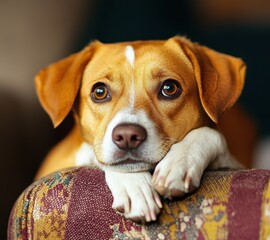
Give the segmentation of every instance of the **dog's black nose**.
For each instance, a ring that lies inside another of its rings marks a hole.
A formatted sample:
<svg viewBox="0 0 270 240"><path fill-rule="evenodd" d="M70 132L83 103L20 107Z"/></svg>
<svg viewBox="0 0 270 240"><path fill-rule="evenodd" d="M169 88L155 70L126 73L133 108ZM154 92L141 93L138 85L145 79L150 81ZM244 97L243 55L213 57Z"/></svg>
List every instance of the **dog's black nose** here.
<svg viewBox="0 0 270 240"><path fill-rule="evenodd" d="M147 135L146 129L138 125L132 124L121 124L116 126L113 130L112 135L112 139L114 143L118 146L118 148L125 150L134 149L138 148L141 143L146 139Z"/></svg>

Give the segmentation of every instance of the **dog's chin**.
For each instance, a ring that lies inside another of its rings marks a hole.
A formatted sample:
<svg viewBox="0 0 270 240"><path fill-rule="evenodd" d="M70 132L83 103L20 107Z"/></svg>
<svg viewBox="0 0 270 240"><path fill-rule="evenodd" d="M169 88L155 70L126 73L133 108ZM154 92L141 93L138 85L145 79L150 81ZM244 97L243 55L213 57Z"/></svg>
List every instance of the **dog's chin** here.
<svg viewBox="0 0 270 240"><path fill-rule="evenodd" d="M106 168L114 171L123 172L137 172L148 171L152 169L153 169L154 165L140 160L127 159L125 160L108 164L102 164L104 168Z"/></svg>

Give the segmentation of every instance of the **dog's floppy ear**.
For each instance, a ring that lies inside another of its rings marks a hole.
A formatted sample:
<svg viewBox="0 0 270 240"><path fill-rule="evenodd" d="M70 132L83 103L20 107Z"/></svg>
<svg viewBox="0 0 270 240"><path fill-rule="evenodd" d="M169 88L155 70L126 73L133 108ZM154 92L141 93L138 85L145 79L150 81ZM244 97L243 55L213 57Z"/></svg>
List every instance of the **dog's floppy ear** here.
<svg viewBox="0 0 270 240"><path fill-rule="evenodd" d="M57 127L65 118L71 110L80 86L82 75L87 64L90 60L93 53L93 44L91 44L83 49L83 50L55 63L50 65L44 69L39 72L35 79L37 93L40 101L43 107L50 117L53 123L54 127Z"/></svg>
<svg viewBox="0 0 270 240"><path fill-rule="evenodd" d="M178 42L193 66L199 92L201 102L204 109L210 118L216 123L217 123L222 114L234 104L240 95L244 85L246 65L241 59L217 52L204 46L192 42L185 38L179 37L174 37L173 40Z"/></svg>

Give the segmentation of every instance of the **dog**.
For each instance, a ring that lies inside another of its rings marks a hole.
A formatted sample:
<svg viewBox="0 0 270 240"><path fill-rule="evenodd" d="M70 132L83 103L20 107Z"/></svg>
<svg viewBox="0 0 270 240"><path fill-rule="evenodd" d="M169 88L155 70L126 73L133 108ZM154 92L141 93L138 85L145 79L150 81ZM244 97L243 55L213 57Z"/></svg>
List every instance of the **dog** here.
<svg viewBox="0 0 270 240"><path fill-rule="evenodd" d="M176 36L167 40L141 41L106 44L96 41L89 44L83 50L45 68L35 78L38 98L56 128L72 110L76 124L70 134L49 153L37 174L37 179L59 169L73 166L94 165L104 171L107 184L113 196L113 208L129 219L136 221L155 221L162 207L161 197L171 198L182 196L199 187L201 178L205 169L236 168L240 166L228 149L225 138L217 129L218 122L222 115L234 105L243 90L246 65L241 59L220 53L180 36Z"/></svg>

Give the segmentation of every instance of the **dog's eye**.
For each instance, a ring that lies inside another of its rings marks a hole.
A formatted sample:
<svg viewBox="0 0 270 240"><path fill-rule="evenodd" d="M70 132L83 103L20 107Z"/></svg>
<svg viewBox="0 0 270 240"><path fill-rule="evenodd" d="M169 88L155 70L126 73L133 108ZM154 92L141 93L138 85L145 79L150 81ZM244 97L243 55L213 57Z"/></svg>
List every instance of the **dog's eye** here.
<svg viewBox="0 0 270 240"><path fill-rule="evenodd" d="M165 80L162 85L160 91L160 96L163 97L172 99L176 98L181 95L182 90L179 83L176 80L170 79L166 80Z"/></svg>
<svg viewBox="0 0 270 240"><path fill-rule="evenodd" d="M108 88L104 83L96 83L93 87L91 93L91 99L95 102L100 103L108 101L111 99Z"/></svg>

